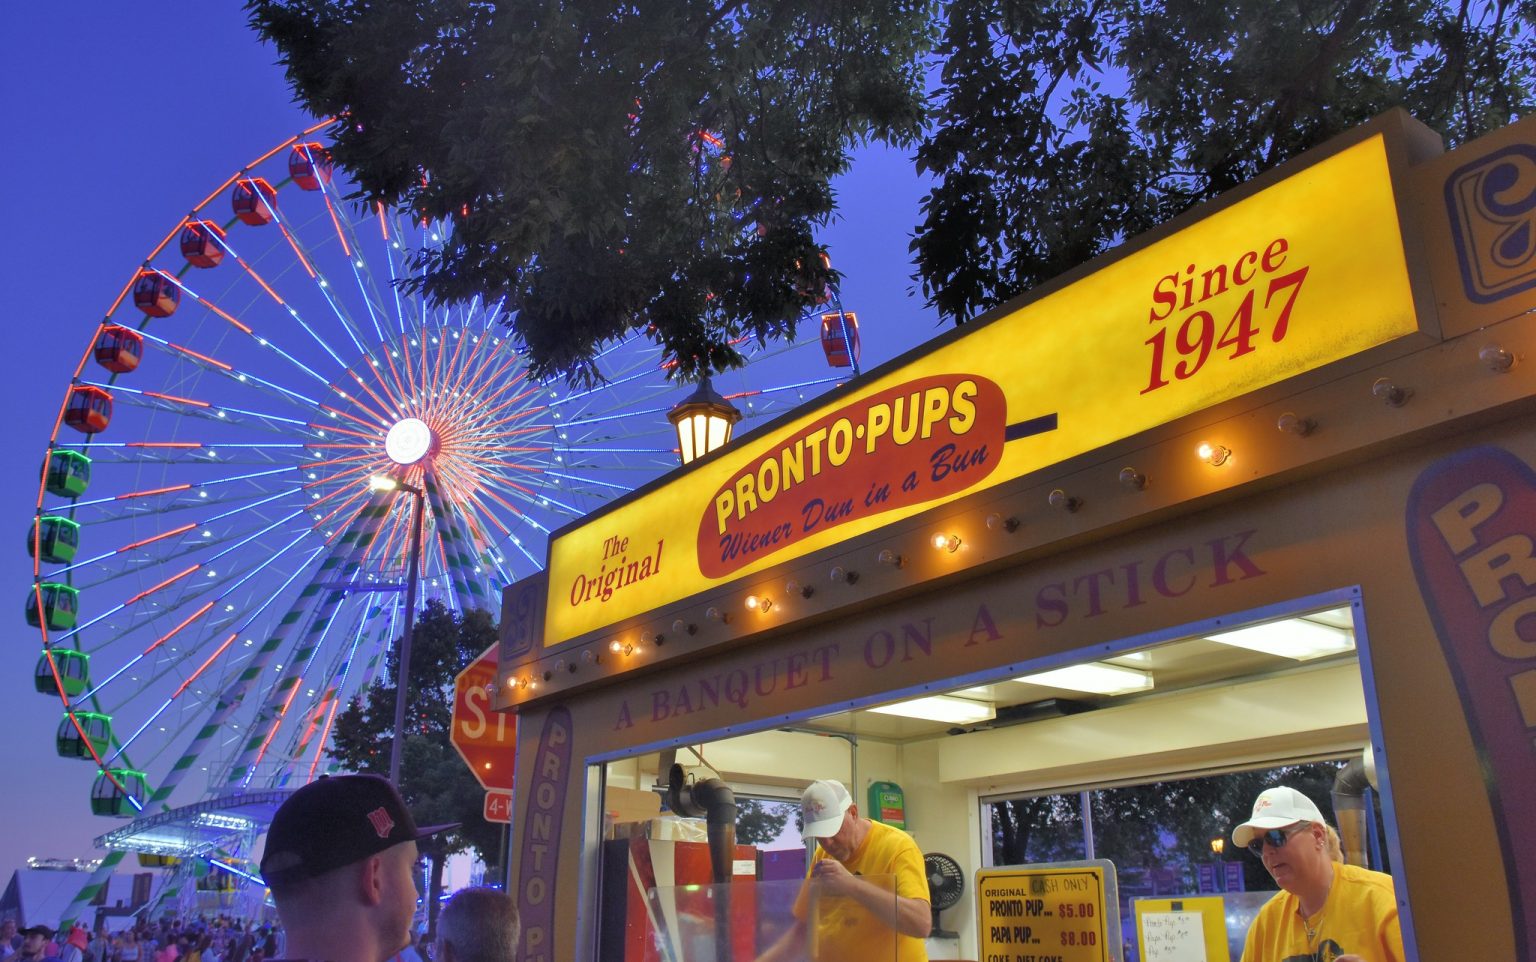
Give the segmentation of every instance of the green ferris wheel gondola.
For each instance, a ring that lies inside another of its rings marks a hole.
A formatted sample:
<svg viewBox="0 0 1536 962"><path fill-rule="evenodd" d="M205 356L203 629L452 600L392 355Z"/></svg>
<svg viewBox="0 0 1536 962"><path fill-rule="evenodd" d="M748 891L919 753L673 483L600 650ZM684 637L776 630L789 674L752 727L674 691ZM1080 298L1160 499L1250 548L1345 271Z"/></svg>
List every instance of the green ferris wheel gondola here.
<svg viewBox="0 0 1536 962"><path fill-rule="evenodd" d="M91 809L94 814L108 817L133 818L142 810L147 794L147 779L144 772L123 768L115 768L98 774L91 791Z"/></svg>
<svg viewBox="0 0 1536 962"><path fill-rule="evenodd" d="M28 589L26 604L26 622L33 627L41 627L45 616L48 629L52 631L65 631L73 628L77 623L79 607L79 591L70 586L53 582L44 582L36 589ZM43 613L39 612L39 594L41 598Z"/></svg>
<svg viewBox="0 0 1536 962"><path fill-rule="evenodd" d="M57 696L61 686L65 695L71 698L77 697L89 687L90 655L76 650L55 647L52 651L52 665L47 650L41 654L35 668L35 688L39 693ZM54 675L55 665L58 673L57 684Z"/></svg>
<svg viewBox="0 0 1536 962"><path fill-rule="evenodd" d="M28 532L27 551L36 558L39 553L42 561L53 564L67 564L73 560L79 547L80 525L69 519L57 516L45 515L35 520Z"/></svg>
<svg viewBox="0 0 1536 962"><path fill-rule="evenodd" d="M59 449L51 452L46 460L44 469L46 490L55 496L71 498L83 495L90 485L92 470L92 461L90 457L77 451Z"/></svg>
<svg viewBox="0 0 1536 962"><path fill-rule="evenodd" d="M59 757L88 759L106 752L110 747L112 732L111 716L100 712L77 711L64 713L56 732L56 750Z"/></svg>

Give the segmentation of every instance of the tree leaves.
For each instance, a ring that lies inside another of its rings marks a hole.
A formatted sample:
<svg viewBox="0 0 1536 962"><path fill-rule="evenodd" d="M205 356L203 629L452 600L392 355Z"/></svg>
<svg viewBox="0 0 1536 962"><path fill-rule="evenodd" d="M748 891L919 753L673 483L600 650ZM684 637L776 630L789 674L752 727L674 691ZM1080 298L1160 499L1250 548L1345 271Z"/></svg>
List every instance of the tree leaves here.
<svg viewBox="0 0 1536 962"><path fill-rule="evenodd" d="M943 65L932 130L918 150L918 166L939 176L911 245L923 291L944 316L959 324L1394 106L1401 105L1456 145L1530 110L1536 47L1536 4L1529 2L1450 3L1437 0L1238 0L1221 4L1189 0L950 0L937 53Z"/></svg>
<svg viewBox="0 0 1536 962"><path fill-rule="evenodd" d="M636 331L664 345L685 380L740 364L739 337L765 341L793 331L795 320L818 303L833 275L821 263L813 234L834 209L829 179L847 169L851 148L869 139L912 144L922 119L920 62L934 11L931 0L783 0L762 5L723 0L614 4L602 0L372 3L314 0L251 0L251 23L277 46L299 98L316 113L343 116L332 129L336 159L360 184L360 200L381 202L453 227L442 248L415 251L412 286L438 305L473 301L502 306L537 378L563 374L583 384L597 377L591 357L605 345Z"/></svg>
<svg viewBox="0 0 1536 962"><path fill-rule="evenodd" d="M500 827L485 822L482 815L484 791L449 741L453 703L453 683L457 673L497 640L496 626L487 612L475 610L458 617L439 601L429 600L414 625L401 773L401 791L419 824L462 823L459 829L418 842L423 854L437 860L471 846L489 866L501 861ZM386 676L339 713L332 733L331 757L350 771L387 775L393 731L399 646L391 650Z"/></svg>

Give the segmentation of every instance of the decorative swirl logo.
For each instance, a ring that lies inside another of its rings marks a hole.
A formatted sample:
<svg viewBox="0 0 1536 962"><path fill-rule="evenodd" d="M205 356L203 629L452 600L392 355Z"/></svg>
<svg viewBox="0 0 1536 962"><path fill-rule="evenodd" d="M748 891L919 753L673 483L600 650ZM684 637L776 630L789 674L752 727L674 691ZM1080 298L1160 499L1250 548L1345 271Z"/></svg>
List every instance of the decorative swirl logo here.
<svg viewBox="0 0 1536 962"><path fill-rule="evenodd" d="M1478 303L1491 303L1536 286L1536 146L1517 144L1492 153L1456 170L1445 182L1445 197L1464 287L1468 299Z"/></svg>

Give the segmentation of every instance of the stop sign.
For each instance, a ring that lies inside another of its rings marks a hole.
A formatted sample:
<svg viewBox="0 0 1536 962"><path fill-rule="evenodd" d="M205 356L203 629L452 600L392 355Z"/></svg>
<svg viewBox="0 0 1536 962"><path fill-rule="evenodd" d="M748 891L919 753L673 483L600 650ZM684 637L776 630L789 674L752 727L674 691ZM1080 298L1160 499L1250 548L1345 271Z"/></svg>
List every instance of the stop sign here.
<svg viewBox="0 0 1536 962"><path fill-rule="evenodd" d="M484 788L511 790L513 782L513 764L515 756L516 725L515 716L491 710L491 691L496 679L497 645L492 645L455 677L450 741Z"/></svg>

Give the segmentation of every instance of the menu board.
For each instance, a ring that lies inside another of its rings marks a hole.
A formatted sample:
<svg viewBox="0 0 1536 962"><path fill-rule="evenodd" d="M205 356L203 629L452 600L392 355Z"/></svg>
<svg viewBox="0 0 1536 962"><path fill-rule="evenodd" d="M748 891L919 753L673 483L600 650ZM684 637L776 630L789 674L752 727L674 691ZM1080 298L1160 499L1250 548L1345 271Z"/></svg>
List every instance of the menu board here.
<svg viewBox="0 0 1536 962"><path fill-rule="evenodd" d="M1104 860L982 870L977 873L978 934L981 962L1105 962L1120 958L1118 912L1112 865Z"/></svg>
<svg viewBox="0 0 1536 962"><path fill-rule="evenodd" d="M1219 896L1177 899L1136 899L1133 904L1141 962L1225 962L1228 958L1224 899Z"/></svg>

